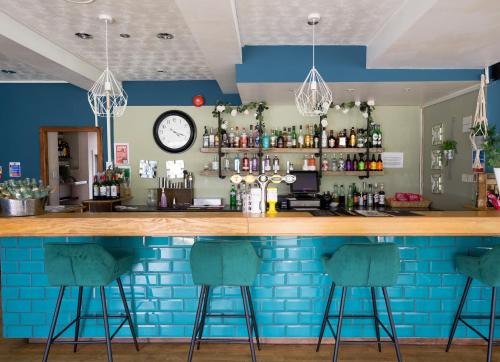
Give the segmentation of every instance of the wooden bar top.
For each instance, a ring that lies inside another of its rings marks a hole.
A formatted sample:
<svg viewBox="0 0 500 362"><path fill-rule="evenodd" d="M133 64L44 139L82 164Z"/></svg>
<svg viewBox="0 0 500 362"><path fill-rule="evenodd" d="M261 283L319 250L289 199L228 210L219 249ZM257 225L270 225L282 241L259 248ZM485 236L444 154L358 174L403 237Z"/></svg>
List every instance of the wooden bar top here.
<svg viewBox="0 0 500 362"><path fill-rule="evenodd" d="M281 212L274 216L249 215L238 212L151 212L56 214L48 214L40 216L9 218L0 218L0 237L21 236L336 236L371 236L375 235L386 236L433 236L500 236L500 212L490 211L427 211L418 212L419 216L370 217L352 216L314 217L308 212Z"/></svg>

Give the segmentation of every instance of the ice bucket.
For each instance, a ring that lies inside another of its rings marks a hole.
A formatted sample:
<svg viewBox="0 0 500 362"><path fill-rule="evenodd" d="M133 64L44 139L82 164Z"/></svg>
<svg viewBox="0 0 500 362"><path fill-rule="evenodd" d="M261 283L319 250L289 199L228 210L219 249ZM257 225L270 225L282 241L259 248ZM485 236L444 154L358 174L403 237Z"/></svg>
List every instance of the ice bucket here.
<svg viewBox="0 0 500 362"><path fill-rule="evenodd" d="M31 216L44 214L44 207L46 203L46 198L36 199L29 199L21 200L1 198L0 201L0 215L5 216Z"/></svg>

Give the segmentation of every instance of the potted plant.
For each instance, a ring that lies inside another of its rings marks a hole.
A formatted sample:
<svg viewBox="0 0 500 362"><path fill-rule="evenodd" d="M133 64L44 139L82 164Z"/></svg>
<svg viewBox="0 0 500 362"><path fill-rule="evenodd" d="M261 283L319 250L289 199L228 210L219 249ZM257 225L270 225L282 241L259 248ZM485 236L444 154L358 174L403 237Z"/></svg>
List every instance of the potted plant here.
<svg viewBox="0 0 500 362"><path fill-rule="evenodd" d="M457 149L456 150L457 142L454 140L446 140L442 142L441 149L443 152L444 156L446 160L453 160Z"/></svg>
<svg viewBox="0 0 500 362"><path fill-rule="evenodd" d="M500 185L500 136L496 132L495 127L493 127L488 131L488 135L485 140L483 144L483 148L487 164L494 169L495 176L498 184Z"/></svg>

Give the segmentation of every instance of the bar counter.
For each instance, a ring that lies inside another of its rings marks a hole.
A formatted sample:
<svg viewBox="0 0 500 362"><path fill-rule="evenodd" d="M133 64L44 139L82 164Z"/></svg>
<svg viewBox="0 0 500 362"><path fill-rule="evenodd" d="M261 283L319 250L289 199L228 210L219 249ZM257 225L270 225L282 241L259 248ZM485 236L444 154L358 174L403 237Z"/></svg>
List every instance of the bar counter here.
<svg viewBox="0 0 500 362"><path fill-rule="evenodd" d="M102 213L47 214L42 216L18 218L0 218L0 237L19 236L232 236L290 236L294 235L309 236L462 236L500 236L500 212L490 211L419 211L416 216L371 217L353 216L316 217L308 212L281 212L273 216L247 215L240 212L150 212Z"/></svg>

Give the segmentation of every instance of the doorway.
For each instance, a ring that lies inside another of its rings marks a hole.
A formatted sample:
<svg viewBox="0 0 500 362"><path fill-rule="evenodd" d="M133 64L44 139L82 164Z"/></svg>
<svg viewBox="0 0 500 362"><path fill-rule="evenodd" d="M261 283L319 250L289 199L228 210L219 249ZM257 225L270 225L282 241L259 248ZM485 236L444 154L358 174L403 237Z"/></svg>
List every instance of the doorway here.
<svg viewBox="0 0 500 362"><path fill-rule="evenodd" d="M102 130L98 127L41 127L40 132L40 173L42 181L53 188L53 192L49 196L48 205L52 206L67 205L79 205L84 201L92 198L92 188L93 178L98 172L102 172L103 167L102 144Z"/></svg>

